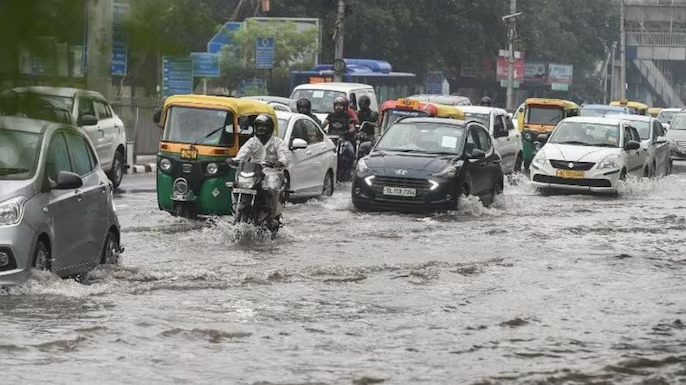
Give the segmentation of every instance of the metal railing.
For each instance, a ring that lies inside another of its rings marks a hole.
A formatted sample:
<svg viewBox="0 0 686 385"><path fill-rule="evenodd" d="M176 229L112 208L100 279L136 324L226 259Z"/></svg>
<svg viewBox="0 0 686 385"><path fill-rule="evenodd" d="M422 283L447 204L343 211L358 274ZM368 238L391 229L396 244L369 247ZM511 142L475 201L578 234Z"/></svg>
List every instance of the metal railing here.
<svg viewBox="0 0 686 385"><path fill-rule="evenodd" d="M686 32L626 32L626 40L628 45L643 46L681 47L686 46Z"/></svg>
<svg viewBox="0 0 686 385"><path fill-rule="evenodd" d="M686 0L624 0L626 6L637 6L641 7L648 6L654 6L671 7L673 6L682 7L686 6Z"/></svg>

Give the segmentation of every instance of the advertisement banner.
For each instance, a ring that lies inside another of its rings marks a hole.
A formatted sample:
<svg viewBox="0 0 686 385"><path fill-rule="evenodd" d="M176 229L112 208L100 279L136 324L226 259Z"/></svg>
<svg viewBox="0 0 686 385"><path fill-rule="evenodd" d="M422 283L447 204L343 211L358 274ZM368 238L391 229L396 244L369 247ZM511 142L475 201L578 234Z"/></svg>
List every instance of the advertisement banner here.
<svg viewBox="0 0 686 385"><path fill-rule="evenodd" d="M546 80L546 64L539 62L525 62L524 79L525 83L532 84L545 84Z"/></svg>
<svg viewBox="0 0 686 385"><path fill-rule="evenodd" d="M500 81L503 80L508 81L508 59L504 57L498 57L497 61L496 80ZM524 73L525 63L523 58L515 59L514 68L514 81L520 82L524 81Z"/></svg>
<svg viewBox="0 0 686 385"><path fill-rule="evenodd" d="M548 66L548 80L547 84L551 85L556 84L564 84L571 85L573 80L573 65L555 64L550 63Z"/></svg>

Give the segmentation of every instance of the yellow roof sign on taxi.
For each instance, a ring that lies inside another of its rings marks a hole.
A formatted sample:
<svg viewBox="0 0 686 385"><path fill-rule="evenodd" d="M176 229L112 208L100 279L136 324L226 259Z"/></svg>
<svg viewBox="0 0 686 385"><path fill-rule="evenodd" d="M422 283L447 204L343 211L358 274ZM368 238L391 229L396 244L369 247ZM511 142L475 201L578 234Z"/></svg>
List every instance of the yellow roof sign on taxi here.
<svg viewBox="0 0 686 385"><path fill-rule="evenodd" d="M398 104L401 105L417 110L421 109L420 108L420 103L418 100L405 98L399 98L397 101Z"/></svg>

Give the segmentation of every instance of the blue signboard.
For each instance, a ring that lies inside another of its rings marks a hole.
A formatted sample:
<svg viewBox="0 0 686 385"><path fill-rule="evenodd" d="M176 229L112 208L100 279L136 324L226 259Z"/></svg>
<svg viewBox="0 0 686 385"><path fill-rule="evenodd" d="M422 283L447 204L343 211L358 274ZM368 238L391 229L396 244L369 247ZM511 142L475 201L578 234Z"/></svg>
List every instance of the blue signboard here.
<svg viewBox="0 0 686 385"><path fill-rule="evenodd" d="M127 50L120 48L114 48L112 58L112 75L117 76L124 76L127 72Z"/></svg>
<svg viewBox="0 0 686 385"><path fill-rule="evenodd" d="M191 57L193 66L193 77L219 77L220 75L219 58L218 54L204 53L191 53Z"/></svg>
<svg viewBox="0 0 686 385"><path fill-rule="evenodd" d="M162 91L163 97L179 94L191 94L193 91L193 67L191 57L183 57L163 56L162 71Z"/></svg>
<svg viewBox="0 0 686 385"><path fill-rule="evenodd" d="M426 94L442 94L442 89L443 81L445 78L443 72L428 72L426 78Z"/></svg>
<svg viewBox="0 0 686 385"><path fill-rule="evenodd" d="M242 27L244 23L238 22L226 22L221 28L212 38L209 42L207 48L207 53L219 53L224 45L231 45L233 42L232 33Z"/></svg>
<svg viewBox="0 0 686 385"><path fill-rule="evenodd" d="M269 69L273 68L275 48L274 45L274 38L268 38L258 37L256 43L256 68L261 69Z"/></svg>

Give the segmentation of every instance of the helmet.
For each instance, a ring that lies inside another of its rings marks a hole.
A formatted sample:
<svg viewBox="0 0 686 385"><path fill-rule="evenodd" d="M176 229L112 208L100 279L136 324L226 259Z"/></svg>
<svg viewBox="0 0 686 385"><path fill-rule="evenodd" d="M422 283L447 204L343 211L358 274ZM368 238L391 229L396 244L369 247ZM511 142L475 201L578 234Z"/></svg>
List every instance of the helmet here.
<svg viewBox="0 0 686 385"><path fill-rule="evenodd" d="M340 97L336 97L333 102L334 109L336 112L337 108L337 106L341 106L343 108L340 110L345 111L347 108L347 101L345 97L339 96Z"/></svg>
<svg viewBox="0 0 686 385"><path fill-rule="evenodd" d="M486 96L482 98L479 103L480 106L491 106L492 102L490 97Z"/></svg>
<svg viewBox="0 0 686 385"><path fill-rule="evenodd" d="M272 136L275 127L273 119L267 114L260 114L254 119L253 125L255 132L256 136L268 138Z"/></svg>
<svg viewBox="0 0 686 385"><path fill-rule="evenodd" d="M366 109L370 107L371 101L369 97L370 96L364 95L358 99L358 105L360 109Z"/></svg>
<svg viewBox="0 0 686 385"><path fill-rule="evenodd" d="M296 105L298 111L305 110L308 112L312 111L311 110L311 102L306 98L302 98L297 100Z"/></svg>

